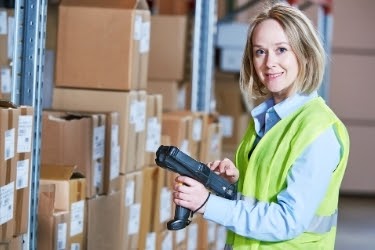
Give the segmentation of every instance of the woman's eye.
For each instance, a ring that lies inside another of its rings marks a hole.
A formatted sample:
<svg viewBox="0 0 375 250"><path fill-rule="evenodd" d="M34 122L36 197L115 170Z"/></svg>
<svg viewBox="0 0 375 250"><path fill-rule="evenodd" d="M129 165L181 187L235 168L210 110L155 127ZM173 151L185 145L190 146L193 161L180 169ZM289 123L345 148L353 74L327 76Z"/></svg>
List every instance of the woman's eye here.
<svg viewBox="0 0 375 250"><path fill-rule="evenodd" d="M287 51L287 49L285 48L278 48L278 52L281 53L283 53Z"/></svg>
<svg viewBox="0 0 375 250"><path fill-rule="evenodd" d="M265 51L261 49L259 49L255 51L256 56L257 55L261 55L265 54Z"/></svg>

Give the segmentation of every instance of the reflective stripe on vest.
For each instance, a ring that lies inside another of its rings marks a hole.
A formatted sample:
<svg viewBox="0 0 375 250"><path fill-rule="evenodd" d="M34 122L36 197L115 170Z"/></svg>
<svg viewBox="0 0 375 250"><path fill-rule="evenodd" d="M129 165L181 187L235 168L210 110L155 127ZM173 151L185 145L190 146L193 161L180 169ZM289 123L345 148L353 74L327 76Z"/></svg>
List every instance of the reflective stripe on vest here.
<svg viewBox="0 0 375 250"><path fill-rule="evenodd" d="M309 226L305 231L306 232L312 233L323 234L328 232L331 231L332 227L336 227L337 225L337 221L338 213L337 208L334 213L328 216L324 216L314 215ZM254 206L258 201L254 198L245 196L240 193L237 193L237 195L238 199L243 200L249 203L249 205Z"/></svg>

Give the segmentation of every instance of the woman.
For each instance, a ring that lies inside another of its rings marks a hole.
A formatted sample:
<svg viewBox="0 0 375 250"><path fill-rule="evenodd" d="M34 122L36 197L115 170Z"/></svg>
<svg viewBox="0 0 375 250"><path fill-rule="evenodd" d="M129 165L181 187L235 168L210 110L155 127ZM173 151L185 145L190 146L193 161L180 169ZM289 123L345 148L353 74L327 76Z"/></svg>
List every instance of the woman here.
<svg viewBox="0 0 375 250"><path fill-rule="evenodd" d="M203 214L204 218L225 226L228 230L226 249L334 249L336 231L339 190L346 166L349 152L349 137L345 127L317 93L323 77L325 58L324 50L313 26L308 18L297 9L286 4L278 3L266 9L255 18L249 30L247 42L244 53L240 82L242 90L251 98L270 95L268 99L253 109L251 113L253 118L236 152L235 164L228 159L212 161L208 166L232 183L237 183L239 199L235 201L228 200L209 193L203 185L192 179L184 176L177 177L174 189L174 203Z"/></svg>

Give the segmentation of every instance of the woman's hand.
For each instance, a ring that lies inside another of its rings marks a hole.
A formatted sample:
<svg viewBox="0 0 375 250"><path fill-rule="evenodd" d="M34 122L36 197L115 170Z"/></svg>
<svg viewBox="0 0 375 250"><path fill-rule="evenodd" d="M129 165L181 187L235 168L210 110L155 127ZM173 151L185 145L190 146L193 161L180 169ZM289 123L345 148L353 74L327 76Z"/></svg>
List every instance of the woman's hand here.
<svg viewBox="0 0 375 250"><path fill-rule="evenodd" d="M189 177L185 176L179 176L174 180L176 181L173 188L174 189L173 196L173 200L175 204L189 209L192 211L194 211L200 207L206 200L209 194L208 190L204 186L204 185L197 181ZM204 213L206 205L202 206L197 212Z"/></svg>
<svg viewBox="0 0 375 250"><path fill-rule="evenodd" d="M224 178L228 181L233 184L237 182L239 178L239 172L232 161L228 158L224 158L222 161L218 160L211 162L210 162L206 165L212 170Z"/></svg>

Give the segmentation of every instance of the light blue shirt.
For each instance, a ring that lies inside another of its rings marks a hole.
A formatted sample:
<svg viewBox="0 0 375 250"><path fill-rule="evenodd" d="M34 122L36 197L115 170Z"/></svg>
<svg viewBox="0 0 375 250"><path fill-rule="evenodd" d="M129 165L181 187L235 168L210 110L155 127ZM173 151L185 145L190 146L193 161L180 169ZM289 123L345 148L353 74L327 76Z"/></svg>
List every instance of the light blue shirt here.
<svg viewBox="0 0 375 250"><path fill-rule="evenodd" d="M296 161L291 168L287 177L287 188L279 193L277 197L277 203L259 202L252 202L244 200L231 201L214 195L211 195L207 203L204 218L222 225L240 235L262 241L278 241L291 239L304 232L308 228L316 210L323 199L329 185L332 173L336 168L340 160L340 145L333 127L328 129L317 138L303 153ZM255 108L251 113L254 119L256 132L259 137L263 137L277 122L291 114L311 99L318 96L316 91L309 95L296 94L275 105L272 98L267 100Z"/></svg>

